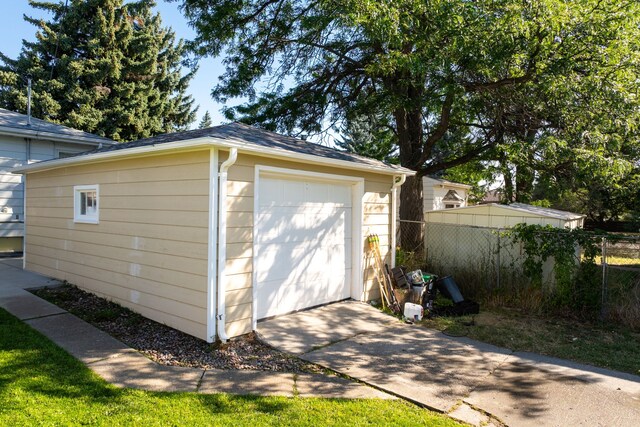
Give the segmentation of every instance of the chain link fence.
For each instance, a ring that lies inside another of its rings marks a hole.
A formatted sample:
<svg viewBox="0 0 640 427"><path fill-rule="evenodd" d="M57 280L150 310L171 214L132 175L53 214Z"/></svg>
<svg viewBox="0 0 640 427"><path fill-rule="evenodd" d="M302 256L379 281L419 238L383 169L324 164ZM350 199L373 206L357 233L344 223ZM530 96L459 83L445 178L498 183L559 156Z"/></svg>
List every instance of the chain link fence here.
<svg viewBox="0 0 640 427"><path fill-rule="evenodd" d="M594 234L593 238L601 251L594 267L580 269L570 288L559 289L556 285L556 273L553 259L549 259L542 265L542 284L535 285L524 273L524 262L526 258L522 243L514 243L511 238L503 236L501 229L452 224L400 221L397 228L398 236L398 263L413 268L420 268L440 276L452 275L466 297L481 299L492 305L503 306L517 306L525 309L536 310L549 301L549 295L565 301L591 301L589 306L603 318L640 328L640 236L602 236ZM584 257L579 247L575 249L575 265L579 266ZM424 244L415 245L419 235ZM403 241L412 242L411 247L403 246ZM414 238L407 238L407 233L412 233ZM562 291L567 295L558 295Z"/></svg>
<svg viewBox="0 0 640 427"><path fill-rule="evenodd" d="M640 236L610 236L602 239L602 255L600 264L602 273L602 308L604 317L640 328Z"/></svg>

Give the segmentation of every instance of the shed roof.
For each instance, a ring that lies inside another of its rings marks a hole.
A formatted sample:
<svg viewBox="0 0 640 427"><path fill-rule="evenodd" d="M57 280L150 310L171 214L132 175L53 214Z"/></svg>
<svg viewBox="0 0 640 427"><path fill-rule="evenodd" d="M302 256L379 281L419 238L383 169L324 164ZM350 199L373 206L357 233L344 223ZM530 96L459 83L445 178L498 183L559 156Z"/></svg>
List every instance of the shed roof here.
<svg viewBox="0 0 640 427"><path fill-rule="evenodd" d="M503 204L493 203L485 204L449 209L445 212L459 212L463 211L466 213L471 214L473 210L484 209L488 207L511 211L515 213L524 213L536 216L551 218L569 221L584 218L586 215L565 211L541 207L520 203Z"/></svg>
<svg viewBox="0 0 640 427"><path fill-rule="evenodd" d="M238 122L209 128L164 134L131 142L115 144L79 154L69 158L46 161L15 169L14 172L25 172L55 168L88 161L98 161L105 158L111 158L166 149L189 148L204 146L227 148L236 148L241 151L270 157L291 158L308 161L312 163L331 163L337 166L349 167L391 174L400 174L415 175L414 171L406 168L346 152L318 144L308 142L300 139L282 135L244 124Z"/></svg>
<svg viewBox="0 0 640 427"><path fill-rule="evenodd" d="M0 108L0 134L22 137L26 137L64 142L93 145L103 144L108 145L114 144L114 140L65 126L52 123L41 119L31 118L31 125L27 115Z"/></svg>

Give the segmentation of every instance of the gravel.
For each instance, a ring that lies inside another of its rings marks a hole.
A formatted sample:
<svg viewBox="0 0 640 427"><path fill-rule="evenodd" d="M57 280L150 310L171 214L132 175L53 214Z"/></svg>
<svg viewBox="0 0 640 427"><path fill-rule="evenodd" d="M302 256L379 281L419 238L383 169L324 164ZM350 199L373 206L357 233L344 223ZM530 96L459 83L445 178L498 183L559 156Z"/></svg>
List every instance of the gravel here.
<svg viewBox="0 0 640 427"><path fill-rule="evenodd" d="M34 290L34 294L62 308L104 331L158 363L170 366L184 366L208 369L224 369L274 371L298 373L302 372L315 373L322 372L322 368L280 351L264 343L253 333L230 340L226 344L216 343L210 344L202 340L146 318L124 307L70 285L64 285L59 287Z"/></svg>

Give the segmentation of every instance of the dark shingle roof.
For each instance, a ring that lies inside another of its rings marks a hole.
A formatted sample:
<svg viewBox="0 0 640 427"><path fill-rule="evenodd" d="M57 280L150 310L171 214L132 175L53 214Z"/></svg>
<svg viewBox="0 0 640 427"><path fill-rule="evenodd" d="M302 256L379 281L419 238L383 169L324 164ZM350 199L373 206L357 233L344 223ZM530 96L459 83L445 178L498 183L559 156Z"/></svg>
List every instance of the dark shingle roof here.
<svg viewBox="0 0 640 427"><path fill-rule="evenodd" d="M153 137L125 143L121 143L86 152L78 155L80 156L93 154L168 143L208 137L226 140L233 142L267 148L278 149L296 153L322 157L332 159L352 162L375 167L383 167L405 172L410 172L399 166L387 164L383 162L354 154L348 153L322 145L309 142L296 138L282 135L245 124L234 122L234 123L207 128L164 134Z"/></svg>
<svg viewBox="0 0 640 427"><path fill-rule="evenodd" d="M113 144L115 142L110 139L86 132L31 117L31 125L28 124L28 116L23 114L0 108L0 128L4 128L8 130L14 129L18 132L33 135L33 137L41 136L46 139L47 134L57 136L61 138L68 138L70 142L80 142Z"/></svg>

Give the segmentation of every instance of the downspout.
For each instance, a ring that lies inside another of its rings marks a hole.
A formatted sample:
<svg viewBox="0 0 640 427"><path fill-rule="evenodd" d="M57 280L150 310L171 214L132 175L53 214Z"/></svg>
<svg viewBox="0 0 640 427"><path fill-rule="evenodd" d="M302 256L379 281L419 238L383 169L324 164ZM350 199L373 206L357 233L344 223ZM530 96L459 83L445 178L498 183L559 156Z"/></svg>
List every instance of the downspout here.
<svg viewBox="0 0 640 427"><path fill-rule="evenodd" d="M397 189L405 183L406 179L406 175L402 175L400 176L394 176L394 182L391 189L391 196L392 200L391 213L391 256L390 263L392 268L395 267L396 253L397 225Z"/></svg>
<svg viewBox="0 0 640 427"><path fill-rule="evenodd" d="M209 190L208 245L207 296L207 332L206 334L207 342L214 342L216 335L216 303L217 275L216 269L217 261L217 256L218 218L217 214L218 204L218 150L213 147L210 151Z"/></svg>
<svg viewBox="0 0 640 427"><path fill-rule="evenodd" d="M226 332L226 300L225 296L226 284L225 272L226 262L226 253L227 199L227 185L228 169L237 161L237 148L231 148L227 160L221 164L218 176L219 192L218 215L218 288L217 298L218 300L217 308L218 338L225 343L228 339Z"/></svg>

